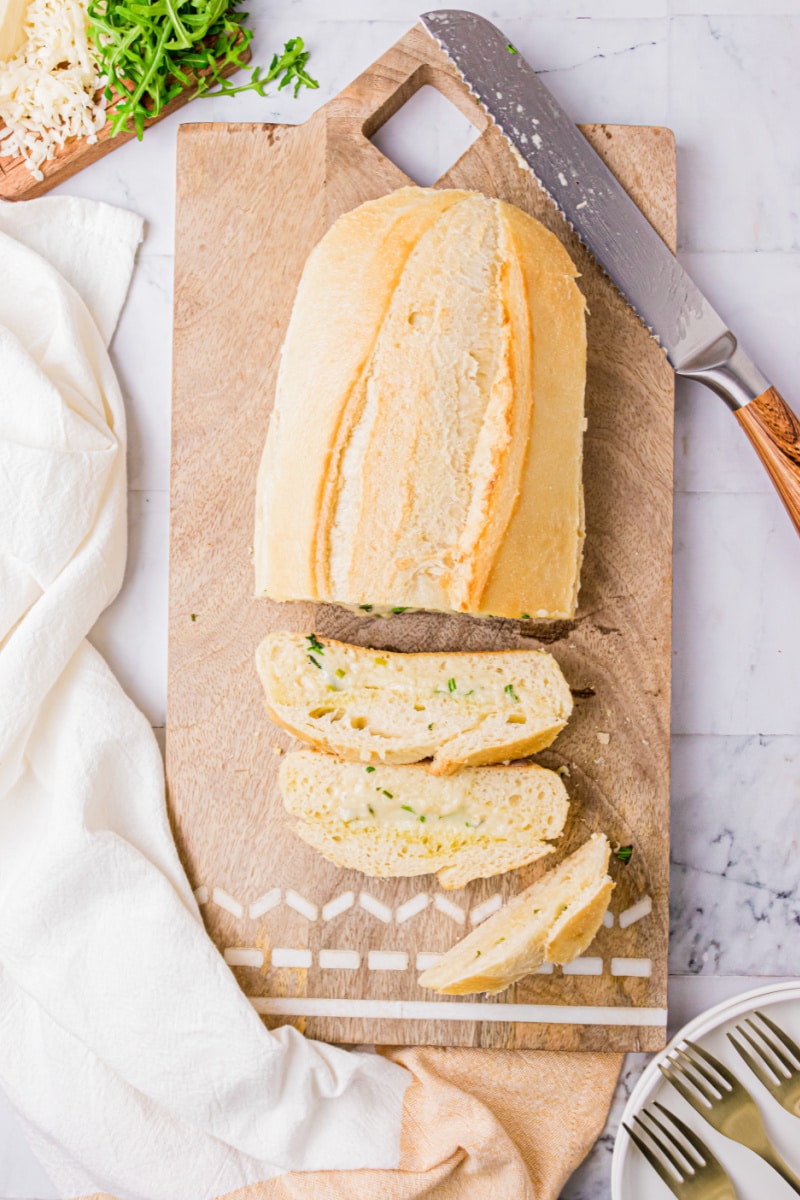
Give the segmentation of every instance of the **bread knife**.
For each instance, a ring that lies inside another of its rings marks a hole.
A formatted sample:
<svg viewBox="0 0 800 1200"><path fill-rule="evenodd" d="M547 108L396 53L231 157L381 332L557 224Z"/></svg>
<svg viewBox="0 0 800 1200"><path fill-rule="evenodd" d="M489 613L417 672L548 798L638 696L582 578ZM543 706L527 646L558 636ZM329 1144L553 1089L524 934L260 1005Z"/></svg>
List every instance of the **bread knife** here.
<svg viewBox="0 0 800 1200"><path fill-rule="evenodd" d="M800 420L740 346L735 337L571 119L505 35L487 19L467 11L453 9L427 12L419 19L462 76L470 90L518 154L526 161L538 182L664 350L677 375L704 383L728 404L753 445L789 513L796 529L800 534Z"/></svg>

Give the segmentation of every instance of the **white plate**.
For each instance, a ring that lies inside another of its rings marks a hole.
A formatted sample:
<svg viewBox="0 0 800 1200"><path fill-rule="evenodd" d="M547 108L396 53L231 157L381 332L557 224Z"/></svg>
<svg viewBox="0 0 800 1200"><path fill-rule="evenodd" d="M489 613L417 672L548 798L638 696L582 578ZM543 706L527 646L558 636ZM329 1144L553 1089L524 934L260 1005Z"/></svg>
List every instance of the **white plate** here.
<svg viewBox="0 0 800 1200"><path fill-rule="evenodd" d="M627 1123L646 1105L657 1099L693 1128L719 1159L733 1181L741 1200L796 1200L796 1194L777 1174L750 1151L716 1132L692 1109L661 1075L657 1065L672 1049L687 1038L697 1041L723 1061L737 1076L757 1101L774 1144L792 1169L800 1175L800 1119L789 1114L771 1097L731 1046L725 1035L739 1020L756 1009L768 1010L770 1016L800 1044L800 982L789 982L754 990L720 1004L688 1023L648 1065L631 1095L621 1119ZM665 1200L672 1195L631 1141L621 1126L615 1144L612 1165L612 1200Z"/></svg>

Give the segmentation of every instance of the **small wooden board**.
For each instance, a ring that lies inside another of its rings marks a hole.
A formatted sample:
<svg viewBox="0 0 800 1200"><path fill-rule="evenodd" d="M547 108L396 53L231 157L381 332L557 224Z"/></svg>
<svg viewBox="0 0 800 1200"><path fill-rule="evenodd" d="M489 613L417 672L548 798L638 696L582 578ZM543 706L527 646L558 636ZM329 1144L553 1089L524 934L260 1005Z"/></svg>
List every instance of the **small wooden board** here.
<svg viewBox="0 0 800 1200"><path fill-rule="evenodd" d="M662 353L470 96L428 35L417 27L304 125L184 125L179 134L176 256L167 774L170 810L177 841L209 930L257 1008L271 1024L289 1020L323 1040L650 1051L664 1044L667 969L673 377ZM272 400L279 352L302 267L311 248L339 214L410 181L367 138L424 82L437 87L477 125L481 136L436 185L473 188L517 204L553 228L578 263L590 310L585 481L588 531L578 618L554 625L410 613L383 621L330 608L252 600L253 489ZM540 762L566 766L573 811L559 854L575 847L597 828L634 849L630 865L614 862L613 926L602 929L578 975L556 970L527 978L495 999L438 997L417 987L417 955L441 952L468 931L474 920L539 876L542 864L445 894L430 879L376 880L332 866L290 832L275 783L280 751L291 741L267 721L253 661L255 647L269 629L310 630L363 644L405 650L547 646L558 659L577 697L573 720ZM594 125L583 131L671 247L675 237L675 151L669 130ZM332 967L330 952L345 950L352 965Z"/></svg>
<svg viewBox="0 0 800 1200"><path fill-rule="evenodd" d="M135 131L125 130L111 136L111 119L114 110L109 109L107 122L98 133L96 142L91 143L85 138L72 138L40 167L42 179L38 180L27 166L23 158L0 155L0 200L12 201L33 199L44 194L80 171L136 137ZM145 130L169 116L196 97L196 88L187 88L180 92L162 111L159 116L146 122ZM233 62L221 70L222 77L229 77L239 69ZM250 60L250 50L246 47L241 56L245 62Z"/></svg>

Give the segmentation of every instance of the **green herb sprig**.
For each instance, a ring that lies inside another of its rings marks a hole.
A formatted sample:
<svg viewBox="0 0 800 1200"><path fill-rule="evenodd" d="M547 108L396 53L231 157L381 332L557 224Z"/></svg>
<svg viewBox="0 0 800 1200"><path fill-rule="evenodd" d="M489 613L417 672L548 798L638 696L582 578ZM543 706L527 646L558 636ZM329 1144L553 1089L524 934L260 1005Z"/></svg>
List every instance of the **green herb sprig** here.
<svg viewBox="0 0 800 1200"><path fill-rule="evenodd" d="M306 69L309 53L300 37L287 40L281 54L274 54L268 69L250 68L245 60L254 32L245 25L249 14L239 11L240 0L90 0L88 8L90 38L99 74L105 80L104 95L111 108L109 113L112 137L123 130L133 130L141 141L146 121L159 116L163 109L185 89L193 88L198 96L232 95L251 90L264 97L268 86L276 81L278 90L292 85L296 97L301 87L315 89L319 86ZM225 77L232 69L246 69L251 73L248 82L235 85Z"/></svg>

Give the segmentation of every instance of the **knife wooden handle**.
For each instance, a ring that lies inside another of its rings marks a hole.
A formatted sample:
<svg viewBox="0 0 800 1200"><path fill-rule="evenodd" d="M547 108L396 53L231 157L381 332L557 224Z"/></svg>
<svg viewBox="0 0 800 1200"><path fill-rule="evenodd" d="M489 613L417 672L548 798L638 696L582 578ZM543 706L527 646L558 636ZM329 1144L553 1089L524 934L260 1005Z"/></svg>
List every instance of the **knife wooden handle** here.
<svg viewBox="0 0 800 1200"><path fill-rule="evenodd" d="M798 533L800 534L800 421L773 386L734 413L759 456L783 502Z"/></svg>

